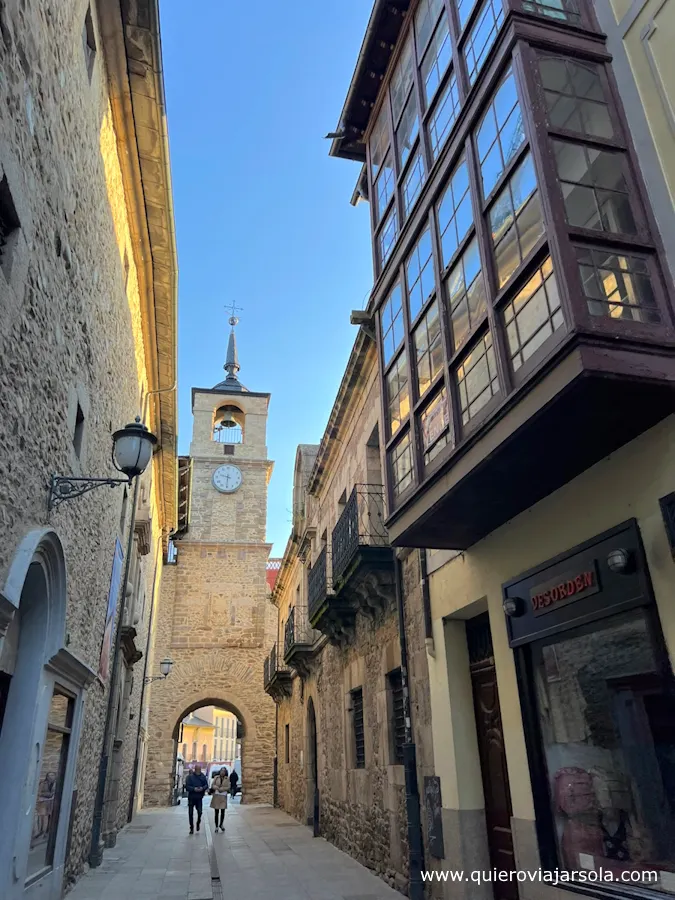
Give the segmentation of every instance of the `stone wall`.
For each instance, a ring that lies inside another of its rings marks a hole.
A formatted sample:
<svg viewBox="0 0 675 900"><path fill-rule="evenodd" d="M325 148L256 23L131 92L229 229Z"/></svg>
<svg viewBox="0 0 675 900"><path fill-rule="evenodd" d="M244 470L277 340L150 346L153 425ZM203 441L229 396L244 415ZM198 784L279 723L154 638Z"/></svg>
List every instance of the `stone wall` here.
<svg viewBox="0 0 675 900"><path fill-rule="evenodd" d="M20 227L11 235L0 265L0 470L4 497L0 507L0 585L4 582L16 548L29 530L51 524L65 547L68 576L67 631L70 649L93 669L98 670L115 540L125 542L127 525L121 525L122 490L98 490L47 515L47 485L52 474L116 475L110 464L111 432L136 416L142 387L147 386L139 281L115 133L107 91L98 26L92 5L98 50L89 76L82 37L88 4L83 0L36 0L28 4L11 1L0 4L0 181L11 196ZM81 872L88 853L107 691L97 680L89 689L78 761L67 877ZM149 596L154 570L158 518L153 514L153 552L144 559L142 581ZM135 742L130 739L124 747L125 791L130 779ZM84 418L79 455L74 440L78 403ZM138 716L139 676L131 703ZM153 487L150 500L153 511L160 505ZM127 813L123 795L119 821Z"/></svg>

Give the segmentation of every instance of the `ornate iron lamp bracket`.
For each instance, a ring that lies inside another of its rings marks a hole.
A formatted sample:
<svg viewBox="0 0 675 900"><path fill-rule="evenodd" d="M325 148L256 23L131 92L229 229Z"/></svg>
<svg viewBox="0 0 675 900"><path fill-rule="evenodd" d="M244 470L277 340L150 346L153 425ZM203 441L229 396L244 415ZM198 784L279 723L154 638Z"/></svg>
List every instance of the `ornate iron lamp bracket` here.
<svg viewBox="0 0 675 900"><path fill-rule="evenodd" d="M112 488L120 484L130 484L131 480L127 478L105 478L58 476L51 477L48 505L49 512L65 501L79 497L99 487L107 485Z"/></svg>

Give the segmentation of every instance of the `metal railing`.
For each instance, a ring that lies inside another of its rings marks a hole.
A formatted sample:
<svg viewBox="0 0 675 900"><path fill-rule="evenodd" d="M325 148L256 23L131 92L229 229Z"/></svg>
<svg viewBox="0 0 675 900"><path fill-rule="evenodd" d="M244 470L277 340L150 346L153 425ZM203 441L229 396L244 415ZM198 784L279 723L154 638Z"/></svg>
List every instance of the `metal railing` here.
<svg viewBox="0 0 675 900"><path fill-rule="evenodd" d="M313 565L308 574L308 610L309 618L312 619L315 613L318 611L328 595L332 592L332 583L330 575L330 569L328 563L329 551L326 545L320 553Z"/></svg>
<svg viewBox="0 0 675 900"><path fill-rule="evenodd" d="M295 645L300 644L310 645L314 643L318 636L317 632L310 625L307 613L307 609L303 606L291 608L284 629L284 654L285 656L292 650Z"/></svg>
<svg viewBox="0 0 675 900"><path fill-rule="evenodd" d="M380 485L356 484L353 489L345 507L332 533L332 573L334 583L344 574L361 546L389 546L389 537L384 524L384 488Z"/></svg>
<svg viewBox="0 0 675 900"><path fill-rule="evenodd" d="M213 434L213 440L218 443L225 444L239 444L243 443L243 431L241 426L237 425L229 428L218 425L214 427Z"/></svg>
<svg viewBox="0 0 675 900"><path fill-rule="evenodd" d="M276 642L272 647L269 654L264 661L264 687L266 688L270 683L277 672L278 671L283 668L279 663L277 657L277 646Z"/></svg>

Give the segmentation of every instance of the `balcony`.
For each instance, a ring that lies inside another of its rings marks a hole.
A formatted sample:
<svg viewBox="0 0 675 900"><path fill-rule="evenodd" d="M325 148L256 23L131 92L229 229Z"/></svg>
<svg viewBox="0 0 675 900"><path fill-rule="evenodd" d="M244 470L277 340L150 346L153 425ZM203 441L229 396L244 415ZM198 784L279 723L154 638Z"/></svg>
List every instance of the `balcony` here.
<svg viewBox="0 0 675 900"><path fill-rule="evenodd" d="M277 646L275 642L269 654L264 661L264 690L278 703L285 697L291 697L291 673L289 669L282 665L277 656Z"/></svg>
<svg viewBox="0 0 675 900"><path fill-rule="evenodd" d="M284 635L284 662L305 678L310 674L310 662L314 654L315 644L320 635L309 625L306 607L295 607L290 610L288 618L285 624Z"/></svg>
<svg viewBox="0 0 675 900"><path fill-rule="evenodd" d="M342 644L352 634L355 617L355 608L344 598L337 598L333 591L332 584L329 547L324 547L308 574L308 615L310 625L326 635L333 644Z"/></svg>
<svg viewBox="0 0 675 900"><path fill-rule="evenodd" d="M372 614L387 606L394 594L394 558L387 530L384 524L384 488L379 485L357 484L353 489L345 507L332 533L332 560L333 592L338 600L345 600L364 612Z"/></svg>

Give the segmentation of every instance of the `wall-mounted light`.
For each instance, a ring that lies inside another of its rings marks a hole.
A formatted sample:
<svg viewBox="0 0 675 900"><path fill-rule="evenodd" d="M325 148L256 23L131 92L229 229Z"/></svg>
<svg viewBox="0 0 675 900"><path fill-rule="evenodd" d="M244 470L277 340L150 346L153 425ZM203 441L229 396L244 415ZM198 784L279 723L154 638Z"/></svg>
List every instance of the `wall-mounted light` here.
<svg viewBox="0 0 675 900"><path fill-rule="evenodd" d="M129 484L146 469L152 456L153 448L157 441L156 436L150 432L137 415L136 420L113 434L112 461L116 469L124 474L125 478L106 478L61 476L53 475L51 479L48 506L49 510L68 500L81 496L98 487L106 485L114 487L120 484Z"/></svg>
<svg viewBox="0 0 675 900"><path fill-rule="evenodd" d="M523 610L523 604L521 598L517 597L506 597L503 602L503 612L509 617L517 617L521 615Z"/></svg>
<svg viewBox="0 0 675 900"><path fill-rule="evenodd" d="M148 684L158 680L166 679L171 672L173 664L173 660L167 657L161 660L159 668L160 668L160 675L152 676L148 676L144 678L144 683Z"/></svg>
<svg viewBox="0 0 675 900"><path fill-rule="evenodd" d="M617 548L610 551L607 557L607 564L610 570L616 573L626 573L631 567L631 552L622 548Z"/></svg>

